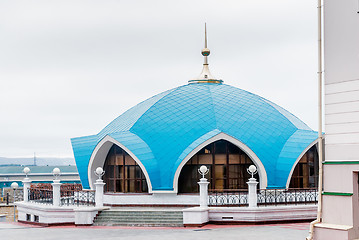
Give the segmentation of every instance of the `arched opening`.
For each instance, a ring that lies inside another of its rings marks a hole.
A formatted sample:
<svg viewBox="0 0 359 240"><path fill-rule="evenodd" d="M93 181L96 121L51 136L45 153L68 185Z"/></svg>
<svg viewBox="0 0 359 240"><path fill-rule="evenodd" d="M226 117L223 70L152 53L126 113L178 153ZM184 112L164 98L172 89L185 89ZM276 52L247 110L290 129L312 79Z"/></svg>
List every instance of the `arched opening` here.
<svg viewBox="0 0 359 240"><path fill-rule="evenodd" d="M104 165L105 174L103 178L106 184L105 187L105 192L133 193L139 193L148 192L148 187L145 176L140 167L132 157L125 151L117 145L113 145L110 149L107 155Z"/></svg>
<svg viewBox="0 0 359 240"><path fill-rule="evenodd" d="M318 154L316 145L314 145L304 154L297 164L293 172L290 183L289 188L316 188L318 185L319 164L318 159Z"/></svg>
<svg viewBox="0 0 359 240"><path fill-rule="evenodd" d="M225 140L218 140L204 147L191 158L183 167L178 180L178 193L194 193L200 191L197 183L201 177L198 172L199 166L206 165L210 172L206 176L210 183L209 189L216 189L220 190L227 189L246 189L247 185L246 183L251 176L247 173L247 169L250 165L254 164L247 154L235 145ZM257 173L255 176L259 182L259 177Z"/></svg>

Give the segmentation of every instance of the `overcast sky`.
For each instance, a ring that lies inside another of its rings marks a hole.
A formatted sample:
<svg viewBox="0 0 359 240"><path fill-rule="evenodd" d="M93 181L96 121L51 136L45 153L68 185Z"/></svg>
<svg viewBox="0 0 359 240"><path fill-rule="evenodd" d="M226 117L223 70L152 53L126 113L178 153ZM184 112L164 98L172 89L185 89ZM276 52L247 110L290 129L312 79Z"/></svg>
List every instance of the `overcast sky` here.
<svg viewBox="0 0 359 240"><path fill-rule="evenodd" d="M201 72L203 60L200 53L204 43L204 22L207 22L210 69L213 75L224 80L224 83L252 92L268 99L290 111L314 129L317 130L317 113L316 2L312 0L208 0L204 1L188 0L175 1L167 0L122 1L62 0L27 1L0 0L0 157L31 156L36 152L37 156L73 157L70 138L98 133L102 128L127 109L156 94L184 84Z"/></svg>

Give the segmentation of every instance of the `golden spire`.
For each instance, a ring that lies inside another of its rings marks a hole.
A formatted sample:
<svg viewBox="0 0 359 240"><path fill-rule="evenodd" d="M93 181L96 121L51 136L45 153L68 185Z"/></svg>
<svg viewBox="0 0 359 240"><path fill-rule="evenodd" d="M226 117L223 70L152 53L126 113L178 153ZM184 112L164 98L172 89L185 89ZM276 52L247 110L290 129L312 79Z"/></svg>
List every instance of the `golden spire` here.
<svg viewBox="0 0 359 240"><path fill-rule="evenodd" d="M204 49L202 49L202 52L201 52L204 57L204 62L202 71L200 75L196 78L192 80L189 80L189 83L221 83L224 81L214 78L210 72L208 65L208 56L210 55L210 51L207 47L207 37L206 22L205 24L205 40Z"/></svg>

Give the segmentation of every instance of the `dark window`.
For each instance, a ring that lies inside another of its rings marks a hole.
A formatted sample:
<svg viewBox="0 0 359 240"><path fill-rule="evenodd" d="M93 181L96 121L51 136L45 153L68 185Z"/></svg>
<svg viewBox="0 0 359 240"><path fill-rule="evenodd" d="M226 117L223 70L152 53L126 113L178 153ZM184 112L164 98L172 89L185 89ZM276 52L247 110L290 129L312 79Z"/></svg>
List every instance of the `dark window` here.
<svg viewBox="0 0 359 240"><path fill-rule="evenodd" d="M119 147L114 144L109 151L104 166L105 171L104 180L107 184L105 186L106 192L148 192L148 188L146 180L144 175L141 169L131 156Z"/></svg>
<svg viewBox="0 0 359 240"><path fill-rule="evenodd" d="M313 188L318 186L318 176L319 168L318 155L316 146L313 146L307 151L299 161L296 166L291 177L290 188Z"/></svg>
<svg viewBox="0 0 359 240"><path fill-rule="evenodd" d="M34 222L39 222L39 216L35 215L34 216Z"/></svg>
<svg viewBox="0 0 359 240"><path fill-rule="evenodd" d="M26 221L31 221L31 215L30 214L26 214Z"/></svg>
<svg viewBox="0 0 359 240"><path fill-rule="evenodd" d="M229 142L224 140L220 140L206 146L190 159L182 169L179 179L179 193L191 193L198 192L199 188L197 183L201 177L197 170L203 165L206 165L210 172L205 176L210 182L209 189L216 189L220 190L227 189L247 189L247 182L250 176L247 172L247 168L254 163L240 148ZM254 176L259 180L258 173Z"/></svg>

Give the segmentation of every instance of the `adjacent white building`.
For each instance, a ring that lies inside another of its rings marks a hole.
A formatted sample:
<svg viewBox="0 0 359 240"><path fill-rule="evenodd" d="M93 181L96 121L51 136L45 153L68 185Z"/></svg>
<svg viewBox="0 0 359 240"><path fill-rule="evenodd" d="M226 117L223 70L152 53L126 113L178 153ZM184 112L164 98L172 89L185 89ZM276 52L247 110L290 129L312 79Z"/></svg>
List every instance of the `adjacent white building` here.
<svg viewBox="0 0 359 240"><path fill-rule="evenodd" d="M314 239L334 239L339 240L359 238L359 206L358 183L359 161L359 12L359 0L324 0L324 63L325 85L325 157L323 177L323 200L322 223L316 225L314 232Z"/></svg>

